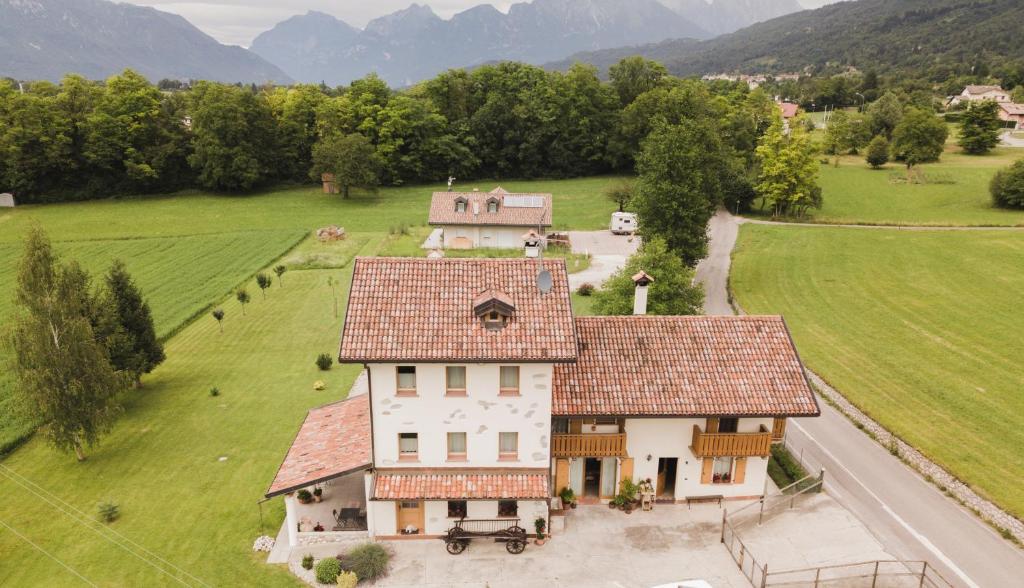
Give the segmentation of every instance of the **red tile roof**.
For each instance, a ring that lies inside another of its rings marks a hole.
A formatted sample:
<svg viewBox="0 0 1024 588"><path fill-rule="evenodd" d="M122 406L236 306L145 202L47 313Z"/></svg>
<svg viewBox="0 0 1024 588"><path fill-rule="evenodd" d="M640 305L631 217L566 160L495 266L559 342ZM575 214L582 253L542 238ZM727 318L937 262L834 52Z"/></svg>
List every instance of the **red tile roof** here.
<svg viewBox="0 0 1024 588"><path fill-rule="evenodd" d="M463 472L441 471L408 473L404 472L378 472L375 478L373 498L379 500L446 499L545 499L549 496L548 483L548 473L546 469L535 469L505 472Z"/></svg>
<svg viewBox="0 0 1024 588"><path fill-rule="evenodd" d="M796 116L799 108L798 104L786 102L780 102L779 105L782 111L782 115L784 119L788 119L792 118Z"/></svg>
<svg viewBox="0 0 1024 588"><path fill-rule="evenodd" d="M535 228L539 225L547 227L552 225L552 199L550 194L508 193L499 187L489 193L479 192L433 192L428 222L432 225L516 226L531 227ZM487 203L490 198L496 198L499 204L497 212L488 212ZM456 201L460 197L467 201L466 211L456 212ZM528 200L533 200L543 206L521 206Z"/></svg>
<svg viewBox="0 0 1024 588"><path fill-rule="evenodd" d="M340 362L487 361L552 362L570 361L576 358L576 341L565 265L562 259L550 259L542 262L553 278L553 290L543 295L537 287L538 261L533 259L478 259L356 258L339 356ZM515 309L507 325L498 330L489 330L474 313L474 299L487 289L500 290L513 304Z"/></svg>
<svg viewBox="0 0 1024 588"><path fill-rule="evenodd" d="M555 365L553 377L553 415L744 416L777 416L818 415L819 410L783 318L774 316L719 317L713 316L623 316L619 317L580 317L576 319L579 354L576 364Z"/></svg>
<svg viewBox="0 0 1024 588"><path fill-rule="evenodd" d="M365 394L310 410L265 496L270 497L286 493L325 480L370 467L372 463L371 448L369 396Z"/></svg>

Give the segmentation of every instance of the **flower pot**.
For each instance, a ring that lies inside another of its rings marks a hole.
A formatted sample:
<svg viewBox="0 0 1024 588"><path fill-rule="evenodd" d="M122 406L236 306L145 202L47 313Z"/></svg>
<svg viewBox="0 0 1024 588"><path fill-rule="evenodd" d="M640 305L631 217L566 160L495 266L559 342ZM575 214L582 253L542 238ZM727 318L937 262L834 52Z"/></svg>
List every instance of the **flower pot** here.
<svg viewBox="0 0 1024 588"><path fill-rule="evenodd" d="M319 503L323 502L322 501L322 496L320 495L314 495L314 502Z"/></svg>
<svg viewBox="0 0 1024 588"><path fill-rule="evenodd" d="M537 538L536 540L535 538L535 544L539 546L545 545L546 539L541 538Z"/></svg>
<svg viewBox="0 0 1024 588"><path fill-rule="evenodd" d="M574 501L570 503L570 508L572 509L576 509L577 507L577 502Z"/></svg>
<svg viewBox="0 0 1024 588"><path fill-rule="evenodd" d="M615 503L611 502L608 503L609 508L614 510L615 508L616 510L617 506Z"/></svg>

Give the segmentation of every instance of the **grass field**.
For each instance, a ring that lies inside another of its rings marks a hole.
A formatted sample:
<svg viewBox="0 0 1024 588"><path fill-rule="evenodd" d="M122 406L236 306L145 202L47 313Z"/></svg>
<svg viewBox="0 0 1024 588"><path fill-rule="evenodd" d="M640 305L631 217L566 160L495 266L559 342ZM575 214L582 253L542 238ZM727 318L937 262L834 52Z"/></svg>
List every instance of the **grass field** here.
<svg viewBox="0 0 1024 588"><path fill-rule="evenodd" d="M1024 516L1024 441L1024 370L1020 369L1024 351L1024 317L1019 304L1024 285L1024 231L910 231L746 225L742 228L730 280L739 302L749 313L781 313L786 317L805 362L871 416L1018 517Z"/></svg>
<svg viewBox="0 0 1024 588"><path fill-rule="evenodd" d="M276 258L303 238L305 232L296 230L257 231L179 237L57 242L55 248L62 258L78 260L93 276L94 284L98 284L113 258L124 259L130 271L150 301L158 336L166 337L213 301L225 295L236 285ZM0 451L21 439L33 429L34 425L18 417L11 404L12 382L7 369L0 372ZM18 259L21 254L21 245L14 243L0 243L0 323L9 320L13 312L14 284Z"/></svg>

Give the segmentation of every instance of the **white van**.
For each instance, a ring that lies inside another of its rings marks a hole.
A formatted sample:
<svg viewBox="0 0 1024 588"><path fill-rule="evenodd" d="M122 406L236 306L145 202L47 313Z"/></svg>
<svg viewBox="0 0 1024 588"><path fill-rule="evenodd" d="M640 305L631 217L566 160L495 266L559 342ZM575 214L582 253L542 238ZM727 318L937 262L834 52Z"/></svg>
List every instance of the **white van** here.
<svg viewBox="0 0 1024 588"><path fill-rule="evenodd" d="M631 235L636 232L638 224L638 219L636 214L627 212L613 212L611 218L610 229L613 234L620 235L626 234Z"/></svg>

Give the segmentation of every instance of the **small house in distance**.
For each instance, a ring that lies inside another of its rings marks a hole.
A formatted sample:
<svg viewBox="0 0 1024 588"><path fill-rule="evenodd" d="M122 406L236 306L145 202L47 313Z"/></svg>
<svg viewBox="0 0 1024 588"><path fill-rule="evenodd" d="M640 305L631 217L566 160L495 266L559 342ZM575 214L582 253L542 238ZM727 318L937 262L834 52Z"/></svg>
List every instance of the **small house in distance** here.
<svg viewBox="0 0 1024 588"><path fill-rule="evenodd" d="M545 236L552 223L551 195L535 193L511 193L499 187L489 192L433 192L428 222L431 226L442 229L443 247L462 249L482 247L499 248L520 248L524 246L524 234L532 230L541 238Z"/></svg>
<svg viewBox="0 0 1024 588"><path fill-rule="evenodd" d="M992 100L1000 103L1011 101L1010 94L999 86L989 85L967 85L960 95L952 97L949 101L950 106L956 105L965 102L972 102L986 100Z"/></svg>

